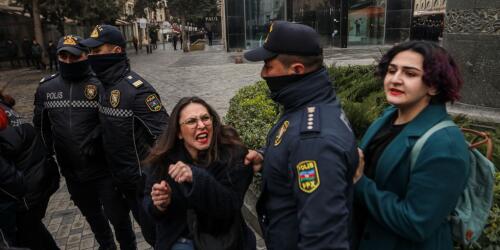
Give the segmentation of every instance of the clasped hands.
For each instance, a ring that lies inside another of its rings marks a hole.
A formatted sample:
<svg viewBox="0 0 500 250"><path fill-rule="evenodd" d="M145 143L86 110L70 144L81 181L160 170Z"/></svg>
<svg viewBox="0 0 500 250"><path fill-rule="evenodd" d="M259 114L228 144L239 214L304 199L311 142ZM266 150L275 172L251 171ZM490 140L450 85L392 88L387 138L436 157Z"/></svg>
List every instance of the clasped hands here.
<svg viewBox="0 0 500 250"><path fill-rule="evenodd" d="M164 180L159 183L157 183L152 186L151 197L152 197L153 205L159 210L163 212L166 211L167 207L171 202L171 198L172 190L169 184ZM168 174L174 181L178 183L182 183L186 182L188 183L192 183L192 178L193 176L192 171L190 166L186 164L179 160L176 164L171 164L168 169Z"/></svg>

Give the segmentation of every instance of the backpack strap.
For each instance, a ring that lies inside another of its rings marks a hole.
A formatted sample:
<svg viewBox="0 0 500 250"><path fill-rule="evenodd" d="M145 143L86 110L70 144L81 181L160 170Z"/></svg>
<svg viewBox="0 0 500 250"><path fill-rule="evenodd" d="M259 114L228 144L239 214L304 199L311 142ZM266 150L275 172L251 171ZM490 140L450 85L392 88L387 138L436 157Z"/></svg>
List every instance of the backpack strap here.
<svg viewBox="0 0 500 250"><path fill-rule="evenodd" d="M457 125L453 121L449 120L444 120L436 124L424 133L417 141L414 145L411 151L411 155L410 157L411 161L411 165L410 169L414 169L413 168L420 153L420 152L428 138L434 133L439 130L448 127L452 127Z"/></svg>

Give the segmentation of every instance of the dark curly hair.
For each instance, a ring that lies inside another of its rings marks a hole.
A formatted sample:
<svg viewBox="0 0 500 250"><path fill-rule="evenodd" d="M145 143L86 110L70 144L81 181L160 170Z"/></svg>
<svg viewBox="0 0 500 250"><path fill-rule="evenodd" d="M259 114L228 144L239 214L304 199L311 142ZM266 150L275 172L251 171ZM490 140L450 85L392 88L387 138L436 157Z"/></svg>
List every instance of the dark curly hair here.
<svg viewBox="0 0 500 250"><path fill-rule="evenodd" d="M383 79L386 76L389 64L398 53L409 50L420 54L424 58L423 65L424 72L423 81L426 85L437 88L438 94L432 98L432 102L444 103L457 101L460 97L460 90L463 84L463 80L458 67L454 60L445 49L435 43L427 41L409 41L397 45L392 48L383 56L378 65L376 74Z"/></svg>

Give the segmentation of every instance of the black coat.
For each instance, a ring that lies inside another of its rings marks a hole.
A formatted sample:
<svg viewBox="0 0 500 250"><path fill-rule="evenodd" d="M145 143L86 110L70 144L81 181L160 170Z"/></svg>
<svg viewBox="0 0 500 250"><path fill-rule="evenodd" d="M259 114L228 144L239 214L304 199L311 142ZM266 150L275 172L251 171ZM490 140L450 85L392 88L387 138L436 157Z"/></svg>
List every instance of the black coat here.
<svg viewBox="0 0 500 250"><path fill-rule="evenodd" d="M156 90L144 79L130 69L129 63L125 60L114 65L97 76L102 83L99 89L99 119L102 126L104 151L106 153L114 181L122 187L134 187L139 182L142 174L141 162L147 155L151 146L166 126L168 115Z"/></svg>
<svg viewBox="0 0 500 250"><path fill-rule="evenodd" d="M98 102L98 93L101 83L88 68L87 76L79 80L68 80L57 74L43 78L35 94L35 105L33 123L40 132L45 143L49 150L56 155L62 173L66 178L82 182L98 179L110 175L102 147L102 142L99 123ZM85 148L93 148L94 153L89 155L83 152Z"/></svg>
<svg viewBox="0 0 500 250"><path fill-rule="evenodd" d="M246 191L253 178L252 168L243 165L243 160L247 152L243 147L231 146L221 146L223 160L216 162L205 168L193 165L193 161L182 145L160 165L153 166L147 174L144 204L146 211L157 222L157 236L156 249L170 249L179 237L190 237L187 222L187 210L192 208L196 212L201 231L217 234L226 232L235 218L242 221L242 245L240 249L256 249L255 237L242 218L241 209ZM153 185L165 179L172 189L172 201L165 212L161 212L153 205L150 193ZM178 160L190 165L193 173L193 183L178 184L169 177L165 177L169 165L177 162ZM233 150L233 160L228 159L230 154L228 150Z"/></svg>
<svg viewBox="0 0 500 250"><path fill-rule="evenodd" d="M32 206L36 205L49 199L50 195L56 191L59 185L59 174L56 166L52 158L48 154L39 136L33 126L27 123L11 123L8 127L0 132L0 150L3 161L0 172L4 173L2 177L5 178L5 173L9 174L10 178L2 179L2 190L0 193L0 200L4 199L9 200L18 200L21 209L28 209ZM7 107L2 105L3 109Z"/></svg>

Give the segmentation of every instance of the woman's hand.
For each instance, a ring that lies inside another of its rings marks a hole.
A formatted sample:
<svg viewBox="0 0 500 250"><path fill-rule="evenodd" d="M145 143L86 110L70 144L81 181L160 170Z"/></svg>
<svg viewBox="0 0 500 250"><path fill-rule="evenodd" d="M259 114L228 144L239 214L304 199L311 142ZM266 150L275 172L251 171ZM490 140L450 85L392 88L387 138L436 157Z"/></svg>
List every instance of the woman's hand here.
<svg viewBox="0 0 500 250"><path fill-rule="evenodd" d="M260 172L262 168L263 156L258 152L254 150L249 150L248 154L245 157L244 161L244 165L250 165L251 163L254 173L256 173Z"/></svg>
<svg viewBox="0 0 500 250"><path fill-rule="evenodd" d="M353 183L355 184L363 176L365 163L364 159L364 155L363 151L359 148L358 149L359 161L357 169L353 178Z"/></svg>
<svg viewBox="0 0 500 250"><path fill-rule="evenodd" d="M167 182L163 180L159 183L154 184L152 188L151 195L153 203L157 209L163 212L166 210L171 201L171 189Z"/></svg>
<svg viewBox="0 0 500 250"><path fill-rule="evenodd" d="M179 161L175 164L170 164L168 174L170 175L172 179L178 183L180 183L187 182L192 183L192 171L190 166L186 164L181 161Z"/></svg>

